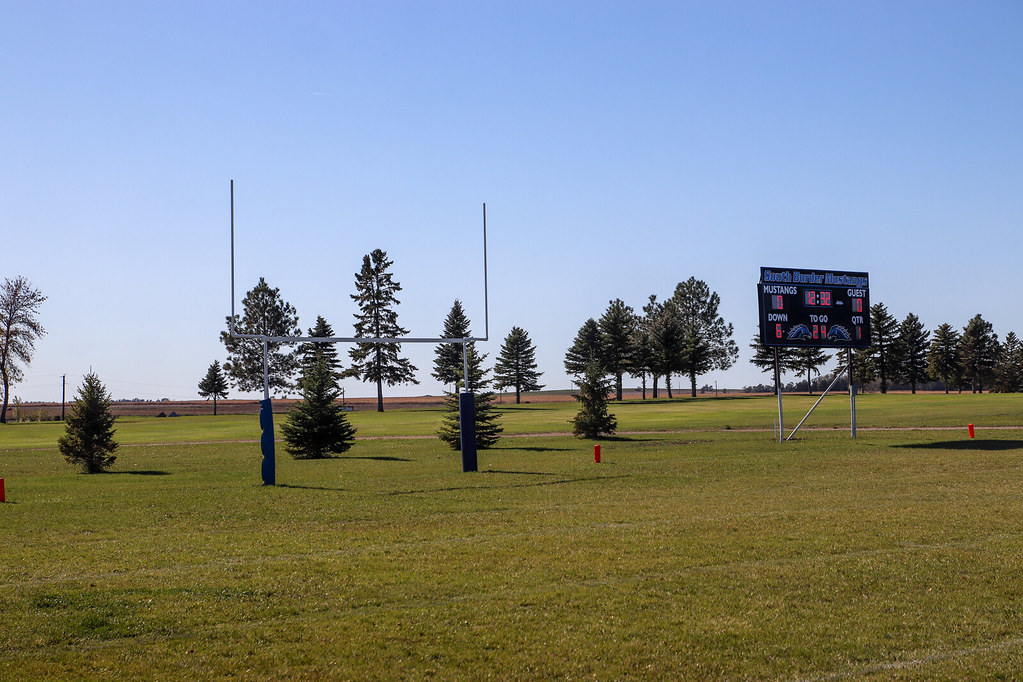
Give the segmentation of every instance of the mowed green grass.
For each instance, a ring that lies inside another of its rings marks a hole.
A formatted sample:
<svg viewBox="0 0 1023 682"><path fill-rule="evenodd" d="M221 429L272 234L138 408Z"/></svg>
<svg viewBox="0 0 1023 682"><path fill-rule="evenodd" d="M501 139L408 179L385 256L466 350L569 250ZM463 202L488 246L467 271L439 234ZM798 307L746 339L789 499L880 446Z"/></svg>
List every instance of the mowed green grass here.
<svg viewBox="0 0 1023 682"><path fill-rule="evenodd" d="M227 441L249 438L255 417L126 420L117 427L123 444L113 474L86 476L63 462L50 424L13 425L0 431L0 477L5 478L8 503L0 506L0 679L241 678L293 679L612 678L1013 678L1023 663L1023 432L1023 415L1023 396L864 396L858 400L860 437L848 438L848 397L829 398L795 441L779 445L770 433L776 402L765 397L612 405L628 435L602 442L602 464L593 463L592 443L563 435L516 435L479 454L480 472L462 474L460 457L435 439L362 439L344 458L296 462L278 448L277 487L260 486L258 446ZM363 435L426 435L437 411L352 414ZM524 405L504 416L509 434L563 432L574 406ZM794 426L809 404L786 396L786 425ZM874 426L955 427L951 430L868 430ZM977 439L966 438L967 422L977 424Z"/></svg>
<svg viewBox="0 0 1023 682"><path fill-rule="evenodd" d="M859 428L903 428L936 427L966 429L967 423L975 423L977 428L1023 425L1023 396L1012 394L949 394L890 395L869 394L856 397ZM634 400L610 404L622 431L652 431L739 429L773 429L778 415L777 398L735 394L717 397ZM118 420L118 442L127 445L161 443L255 441L260 437L257 415L224 415L218 416L163 418L128 417ZM400 410L347 412L360 437L435 435L443 414L442 407ZM507 401L497 406L502 411L501 424L507 434L561 433L571 430L570 421L579 407L573 402L515 404ZM65 427L59 422L9 424L0 431L0 449L52 447ZM850 402L847 394L830 394L814 412L805 428L850 429ZM798 423L820 396L786 394L783 401L786 432ZM278 425L286 416L277 413L275 420Z"/></svg>

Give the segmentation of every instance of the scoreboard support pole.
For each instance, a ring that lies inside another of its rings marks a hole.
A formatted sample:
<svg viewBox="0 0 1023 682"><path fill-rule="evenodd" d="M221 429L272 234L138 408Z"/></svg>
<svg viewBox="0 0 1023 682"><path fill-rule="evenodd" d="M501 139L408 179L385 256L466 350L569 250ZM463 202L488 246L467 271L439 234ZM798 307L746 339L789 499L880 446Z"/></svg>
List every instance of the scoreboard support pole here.
<svg viewBox="0 0 1023 682"><path fill-rule="evenodd" d="M855 386L853 380L853 363L852 350L850 347L847 351L847 361L848 367L850 404L851 416L851 438L856 439L856 414L855 391Z"/></svg>
<svg viewBox="0 0 1023 682"><path fill-rule="evenodd" d="M789 441L803 425L813 412L834 387L841 377L842 373L838 371L834 379L825 391L821 395L804 417L797 425L789 436L784 440Z"/></svg>
<svg viewBox="0 0 1023 682"><path fill-rule="evenodd" d="M777 353L776 347L774 350L774 391L777 395L777 442L781 443L785 443L785 417L782 411L782 364Z"/></svg>

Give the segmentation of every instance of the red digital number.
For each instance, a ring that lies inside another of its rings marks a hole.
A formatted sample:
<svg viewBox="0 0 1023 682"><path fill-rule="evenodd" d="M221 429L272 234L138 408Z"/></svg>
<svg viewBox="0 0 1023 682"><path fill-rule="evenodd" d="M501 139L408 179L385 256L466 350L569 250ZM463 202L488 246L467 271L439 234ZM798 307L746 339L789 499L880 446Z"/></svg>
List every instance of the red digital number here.
<svg viewBox="0 0 1023 682"><path fill-rule="evenodd" d="M776 324L776 338L782 338L783 336L782 328L781 324Z"/></svg>
<svg viewBox="0 0 1023 682"><path fill-rule="evenodd" d="M863 313L863 302L862 298L854 298L852 302L853 302L853 311L859 313Z"/></svg>
<svg viewBox="0 0 1023 682"><path fill-rule="evenodd" d="M812 306L816 305L816 292L808 290L806 292L806 306Z"/></svg>
<svg viewBox="0 0 1023 682"><path fill-rule="evenodd" d="M814 324L813 326L812 324L812 336L815 340L819 338L819 329L818 325Z"/></svg>
<svg viewBox="0 0 1023 682"><path fill-rule="evenodd" d="M831 296L833 294L829 291L820 291L820 303L822 306L829 307L831 304Z"/></svg>
<svg viewBox="0 0 1023 682"><path fill-rule="evenodd" d="M774 296L773 309L778 310L783 310L783 296L781 295Z"/></svg>

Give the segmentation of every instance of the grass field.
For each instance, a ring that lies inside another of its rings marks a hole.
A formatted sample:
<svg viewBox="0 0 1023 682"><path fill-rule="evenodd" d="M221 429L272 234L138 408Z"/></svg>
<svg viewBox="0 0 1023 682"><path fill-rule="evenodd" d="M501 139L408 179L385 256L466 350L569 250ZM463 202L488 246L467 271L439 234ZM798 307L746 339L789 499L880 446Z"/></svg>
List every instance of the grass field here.
<svg viewBox="0 0 1023 682"><path fill-rule="evenodd" d="M0 477L5 478L8 502L0 508L0 679L239 678L282 679L622 678L925 679L1016 678L1023 659L1023 395L860 396L858 439L848 437L848 397L828 398L795 441L781 445L773 439L774 399L737 397L612 405L625 435L602 443L603 463L593 464L592 443L566 435L573 404L505 406L506 439L479 456L480 473L463 474L459 456L431 437L440 416L435 409L351 414L363 439L344 458L296 462L279 449L276 487L260 487L258 446L240 441L259 437L254 417L136 418L118 422L119 457L112 474L86 476L63 462L54 445L61 424L39 423L0 426ZM803 416L811 399L786 397L786 424L791 427ZM977 439L966 438L966 423L976 423Z"/></svg>

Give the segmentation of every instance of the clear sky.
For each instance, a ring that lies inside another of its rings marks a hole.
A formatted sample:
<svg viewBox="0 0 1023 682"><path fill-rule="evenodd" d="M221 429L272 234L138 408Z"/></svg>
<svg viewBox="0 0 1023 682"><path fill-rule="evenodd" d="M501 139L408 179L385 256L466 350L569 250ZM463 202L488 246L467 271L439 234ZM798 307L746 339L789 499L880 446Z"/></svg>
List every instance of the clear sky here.
<svg viewBox="0 0 1023 682"><path fill-rule="evenodd" d="M756 284L761 266L868 271L872 302L883 301L898 319L915 312L930 330L945 321L960 328L980 312L1000 336L1023 331L1020 261L1023 250L1023 3L1005 2L885 1L457 2L1 1L0 10L0 277L26 276L48 297L40 316L48 331L15 394L26 400L60 400L61 374L68 374L69 397L91 367L116 397L191 399L210 362L227 358L218 336L230 311L229 180L236 180L237 300L263 275L298 311L303 329L323 314L340 336L352 333L354 277L363 255L378 247L388 252L403 293L398 320L416 336L437 336L454 299L461 298L477 335L483 332L481 213L487 203L490 261L490 360L513 324L530 332L549 388L568 388L562 360L579 326L617 297L639 310L651 293L667 298L677 283L695 275L717 292L743 354L734 368L698 380L734 389L768 379L749 364L749 342L757 330ZM432 372L433 348L406 346L423 384L389 390L386 394L440 394ZM372 386L347 379L347 395L372 395Z"/></svg>

